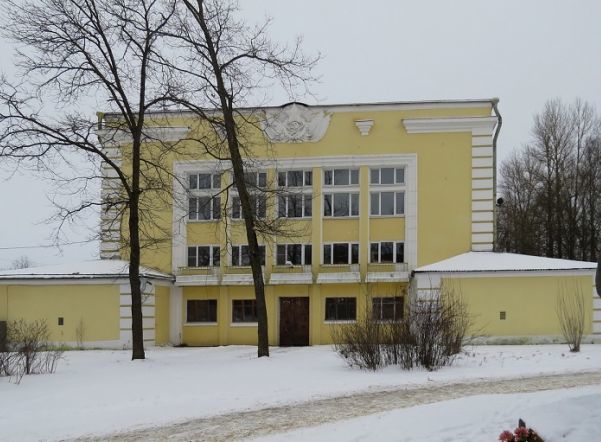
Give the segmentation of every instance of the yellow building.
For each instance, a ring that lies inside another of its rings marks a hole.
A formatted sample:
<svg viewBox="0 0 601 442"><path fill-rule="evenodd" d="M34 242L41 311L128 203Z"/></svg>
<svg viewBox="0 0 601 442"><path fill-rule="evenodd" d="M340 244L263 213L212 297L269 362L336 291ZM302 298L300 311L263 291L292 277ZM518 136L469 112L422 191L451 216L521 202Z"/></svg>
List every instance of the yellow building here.
<svg viewBox="0 0 601 442"><path fill-rule="evenodd" d="M385 320L399 318L410 297L438 287L445 278L459 283L474 315L479 318L478 332L492 338L520 340L556 340L559 326L549 307L564 276L575 276L580 288L587 293L588 334L601 333L601 304L591 298L594 267L589 263L573 263L571 268L555 270L549 261L532 273L533 261L519 269L490 269L483 273L466 267L462 273L429 266L452 259L469 254L469 262L486 258L494 267L500 254L492 253L495 230L495 142L499 127L494 99L308 106L297 102L278 107L242 110L254 121L246 135L254 160L247 179L256 187L268 191L255 197L258 216L274 221L287 233L262 236L270 345L305 345L329 343L331 326L353 321L369 307L377 318ZM178 152L167 156L173 191L171 202L156 206L153 216L159 232L169 232L169 239L143 251L142 261L148 268L158 268L152 308L145 308L145 338L148 342L199 345L254 344L257 338L254 294L246 247L246 238L228 162L206 155L187 140L205 138L213 129L185 112L164 112L151 115L156 125L148 129L148 149L156 148L156 140L182 145ZM108 261L127 258L127 251L121 249L122 231L111 210L103 211L101 257ZM111 129L117 115L102 114L99 137L109 155L119 162L128 143L127 136ZM108 306L100 314L119 322L122 333L129 323L123 296L118 317ZM115 191L114 174L105 167L103 196ZM0 319L32 314L25 305L17 313L7 314L2 309L2 282L0 278ZM505 311L505 323L494 319ZM127 346L125 334L118 341Z"/></svg>

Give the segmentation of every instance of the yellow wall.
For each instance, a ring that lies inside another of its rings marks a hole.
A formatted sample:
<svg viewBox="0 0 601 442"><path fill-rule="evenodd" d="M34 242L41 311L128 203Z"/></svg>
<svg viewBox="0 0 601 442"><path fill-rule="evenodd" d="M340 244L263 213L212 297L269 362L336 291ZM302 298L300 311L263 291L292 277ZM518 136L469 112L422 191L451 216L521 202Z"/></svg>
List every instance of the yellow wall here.
<svg viewBox="0 0 601 442"><path fill-rule="evenodd" d="M155 341L157 345L164 345L169 343L170 299L170 288L166 286L157 286L155 288Z"/></svg>
<svg viewBox="0 0 601 442"><path fill-rule="evenodd" d="M33 321L39 319L47 319L51 341L62 342L77 342L76 330L82 320L84 328L84 342L94 341L119 340L119 285L2 285L0 289L0 319ZM58 317L64 317L64 326L58 326Z"/></svg>
<svg viewBox="0 0 601 442"><path fill-rule="evenodd" d="M526 336L561 335L555 308L557 295L562 290L574 293L579 288L584 297L586 313L585 325L585 334L591 333L592 297L592 280L590 276L568 277L551 276L519 277L502 276L504 277L456 278L449 280L450 285L458 292L467 303L474 320L473 334L488 336ZM500 311L506 311L506 320L500 320Z"/></svg>

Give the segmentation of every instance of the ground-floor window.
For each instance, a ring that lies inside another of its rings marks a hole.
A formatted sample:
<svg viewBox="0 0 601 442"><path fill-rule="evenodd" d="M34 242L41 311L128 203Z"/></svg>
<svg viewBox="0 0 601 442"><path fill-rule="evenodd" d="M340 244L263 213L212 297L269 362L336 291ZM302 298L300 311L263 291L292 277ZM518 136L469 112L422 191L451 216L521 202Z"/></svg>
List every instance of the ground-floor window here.
<svg viewBox="0 0 601 442"><path fill-rule="evenodd" d="M212 323L217 322L217 299L210 299L208 300L187 300L187 323Z"/></svg>
<svg viewBox="0 0 601 442"><path fill-rule="evenodd" d="M374 320L389 321L397 321L402 319L403 315L403 297L399 296L394 297L376 297L372 298L372 316Z"/></svg>
<svg viewBox="0 0 601 442"><path fill-rule="evenodd" d="M257 317L256 300L252 299L247 300L232 300L232 322L236 323L257 322Z"/></svg>
<svg viewBox="0 0 601 442"><path fill-rule="evenodd" d="M325 320L328 321L356 320L356 298L352 297L333 297L331 298L326 298Z"/></svg>

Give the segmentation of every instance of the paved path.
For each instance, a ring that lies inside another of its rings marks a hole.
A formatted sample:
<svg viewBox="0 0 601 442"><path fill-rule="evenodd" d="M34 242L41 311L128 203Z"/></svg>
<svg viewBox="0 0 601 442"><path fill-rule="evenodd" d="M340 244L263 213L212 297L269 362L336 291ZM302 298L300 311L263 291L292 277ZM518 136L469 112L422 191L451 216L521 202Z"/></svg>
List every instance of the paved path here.
<svg viewBox="0 0 601 442"><path fill-rule="evenodd" d="M431 403L468 396L484 394L529 392L601 384L601 371L571 374L551 375L514 379L484 380L456 383L437 383L431 386L411 386L389 390L354 394L349 396L330 398L277 407L241 412L237 412L189 421L184 423L145 429L88 440L141 441L228 441L260 436L310 426L402 408Z"/></svg>

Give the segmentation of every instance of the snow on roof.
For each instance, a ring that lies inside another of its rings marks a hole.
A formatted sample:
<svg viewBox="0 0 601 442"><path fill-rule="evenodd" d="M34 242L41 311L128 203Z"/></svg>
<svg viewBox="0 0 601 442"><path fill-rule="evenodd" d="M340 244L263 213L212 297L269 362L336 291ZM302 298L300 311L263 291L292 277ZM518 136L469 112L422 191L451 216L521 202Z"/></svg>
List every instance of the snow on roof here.
<svg viewBox="0 0 601 442"><path fill-rule="evenodd" d="M485 252L468 252L428 265L420 267L413 271L417 273L430 272L485 272L508 271L536 271L553 270L557 271L568 270L592 270L596 269L597 264L593 262L578 261L534 256L528 255L509 253Z"/></svg>
<svg viewBox="0 0 601 442"><path fill-rule="evenodd" d="M21 269L0 271L0 280L5 279L84 279L107 278L128 278L129 262L121 260L95 260L93 261L84 261L77 263L46 266ZM172 276L147 267L140 267L140 275L147 278L166 279L172 279Z"/></svg>

